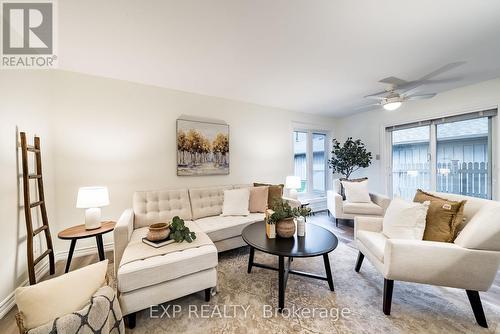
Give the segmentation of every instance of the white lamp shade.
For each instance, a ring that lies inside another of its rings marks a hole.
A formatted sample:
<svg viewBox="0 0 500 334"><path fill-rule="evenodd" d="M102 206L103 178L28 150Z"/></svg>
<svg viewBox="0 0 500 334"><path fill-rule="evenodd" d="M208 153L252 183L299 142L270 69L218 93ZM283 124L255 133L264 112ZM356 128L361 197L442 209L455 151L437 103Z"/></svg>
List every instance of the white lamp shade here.
<svg viewBox="0 0 500 334"><path fill-rule="evenodd" d="M109 196L107 187L83 187L79 188L76 207L79 208L97 208L109 205Z"/></svg>
<svg viewBox="0 0 500 334"><path fill-rule="evenodd" d="M299 176L287 176L286 178L285 187L289 189L300 189L301 187L301 180Z"/></svg>

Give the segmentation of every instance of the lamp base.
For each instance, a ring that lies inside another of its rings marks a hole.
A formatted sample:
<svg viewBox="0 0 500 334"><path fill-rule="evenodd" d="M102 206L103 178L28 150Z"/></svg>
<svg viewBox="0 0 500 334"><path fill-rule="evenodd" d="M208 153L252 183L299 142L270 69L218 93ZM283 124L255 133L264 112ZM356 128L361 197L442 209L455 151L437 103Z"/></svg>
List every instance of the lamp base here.
<svg viewBox="0 0 500 334"><path fill-rule="evenodd" d="M91 230L99 228L102 226L101 221L101 209L99 208L87 208L85 212L85 226L86 230Z"/></svg>

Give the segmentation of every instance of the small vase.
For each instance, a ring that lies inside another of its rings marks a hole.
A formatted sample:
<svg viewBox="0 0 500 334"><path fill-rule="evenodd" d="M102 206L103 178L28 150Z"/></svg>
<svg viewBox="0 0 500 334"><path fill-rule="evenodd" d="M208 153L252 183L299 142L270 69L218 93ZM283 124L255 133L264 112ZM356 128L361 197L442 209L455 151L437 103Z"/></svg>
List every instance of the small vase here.
<svg viewBox="0 0 500 334"><path fill-rule="evenodd" d="M149 226L149 230L147 234L146 238L151 241L157 241L166 239L169 236L170 232L169 224L165 223L157 223Z"/></svg>
<svg viewBox="0 0 500 334"><path fill-rule="evenodd" d="M305 235L305 218L302 216L300 216L296 218L297 224L297 235L301 237L304 237Z"/></svg>
<svg viewBox="0 0 500 334"><path fill-rule="evenodd" d="M294 219L290 217L277 222L276 227L276 232L279 237L284 238L290 238L294 236L296 228L295 226Z"/></svg>

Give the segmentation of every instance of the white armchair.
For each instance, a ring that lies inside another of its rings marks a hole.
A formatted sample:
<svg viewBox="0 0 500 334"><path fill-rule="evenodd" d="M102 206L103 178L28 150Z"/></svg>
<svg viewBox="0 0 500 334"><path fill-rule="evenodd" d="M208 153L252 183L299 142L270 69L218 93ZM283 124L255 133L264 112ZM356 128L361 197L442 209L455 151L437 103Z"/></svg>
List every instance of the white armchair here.
<svg viewBox="0 0 500 334"><path fill-rule="evenodd" d="M450 194L434 193L439 196L451 200L467 200L464 210L466 225L453 243L448 243L418 240L389 239L382 232L382 224L383 218L375 217L355 217L355 238L359 252L355 269L358 273L365 256L384 277L383 313L390 315L393 286L395 280L465 289L478 324L483 327L488 327L478 291L487 291L491 286L497 273L500 263L500 203L492 201Z"/></svg>
<svg viewBox="0 0 500 334"><path fill-rule="evenodd" d="M333 190L327 191L327 202L328 214L333 216L335 219L336 226L338 226L338 219L347 219L351 220L358 216L362 216L383 217L387 208L390 203L390 198L379 194L370 193L370 196L372 203L351 203L344 201L341 195L341 185L339 179L334 179Z"/></svg>

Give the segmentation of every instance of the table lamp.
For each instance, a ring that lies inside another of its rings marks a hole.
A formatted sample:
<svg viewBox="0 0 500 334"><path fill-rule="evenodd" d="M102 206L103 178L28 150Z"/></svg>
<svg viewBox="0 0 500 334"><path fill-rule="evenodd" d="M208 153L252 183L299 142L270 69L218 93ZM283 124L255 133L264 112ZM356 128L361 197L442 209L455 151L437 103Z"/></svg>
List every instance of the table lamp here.
<svg viewBox="0 0 500 334"><path fill-rule="evenodd" d="M299 176L287 176L286 178L285 187L290 190L289 191L289 196L290 198L297 199L298 195L297 190L301 188L301 180Z"/></svg>
<svg viewBox="0 0 500 334"><path fill-rule="evenodd" d="M76 207L86 209L85 214L85 227L87 230L96 229L101 227L101 207L109 205L109 198L108 189L105 187L80 187L78 193L77 202Z"/></svg>

